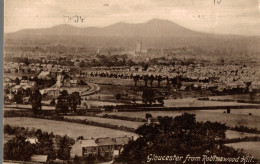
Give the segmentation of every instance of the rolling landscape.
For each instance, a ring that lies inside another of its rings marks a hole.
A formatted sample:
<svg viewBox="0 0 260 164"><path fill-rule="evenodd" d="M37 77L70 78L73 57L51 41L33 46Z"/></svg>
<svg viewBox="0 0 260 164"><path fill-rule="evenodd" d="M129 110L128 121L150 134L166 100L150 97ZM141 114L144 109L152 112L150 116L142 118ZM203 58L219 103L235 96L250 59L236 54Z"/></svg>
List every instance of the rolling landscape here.
<svg viewBox="0 0 260 164"><path fill-rule="evenodd" d="M227 51L233 54L244 54L245 52L256 57L259 56L260 50L259 43L260 45L260 37L253 36L224 35L203 33L190 30L168 20L153 19L147 22L136 24L130 24L121 22L108 26L100 28L101 27L89 27L81 28L65 24L43 29L26 29L11 33L7 33L5 36L6 43L13 39L26 41L33 40L36 42L38 40L55 43L63 43L67 45L79 45L91 47L121 47L129 49L133 49L137 40L142 40L144 48L168 48L191 47L198 47L207 51L213 51L218 50L220 56L222 51Z"/></svg>

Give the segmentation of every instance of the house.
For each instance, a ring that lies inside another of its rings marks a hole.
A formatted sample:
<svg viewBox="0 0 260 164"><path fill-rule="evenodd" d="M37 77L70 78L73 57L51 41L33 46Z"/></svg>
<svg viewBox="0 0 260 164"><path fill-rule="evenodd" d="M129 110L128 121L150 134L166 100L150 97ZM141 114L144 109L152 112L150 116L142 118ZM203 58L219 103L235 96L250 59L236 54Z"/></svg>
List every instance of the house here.
<svg viewBox="0 0 260 164"><path fill-rule="evenodd" d="M43 96L45 98L50 99L57 98L60 94L59 88L46 88L48 89L44 89L40 90L40 92Z"/></svg>
<svg viewBox="0 0 260 164"><path fill-rule="evenodd" d="M28 80L21 80L20 83L20 85L27 85L28 84Z"/></svg>
<svg viewBox="0 0 260 164"><path fill-rule="evenodd" d="M39 79L48 79L50 76L50 72L48 71L42 71L38 76Z"/></svg>
<svg viewBox="0 0 260 164"><path fill-rule="evenodd" d="M66 87L70 87L75 86L75 88L78 84L78 82L79 81L75 80L66 79L65 81L64 79L63 86Z"/></svg>
<svg viewBox="0 0 260 164"><path fill-rule="evenodd" d="M47 163L48 161L48 155L32 155L31 158L31 162L36 163Z"/></svg>
<svg viewBox="0 0 260 164"><path fill-rule="evenodd" d="M4 83L11 83L12 81L12 79L8 77L4 77Z"/></svg>
<svg viewBox="0 0 260 164"><path fill-rule="evenodd" d="M98 154L98 146L95 141L95 139L89 139L87 140L78 140L72 147L71 152L71 156L73 157L77 156L80 157L84 156L89 157L96 157Z"/></svg>
<svg viewBox="0 0 260 164"><path fill-rule="evenodd" d="M116 157L122 153L124 145L128 144L130 142L128 141L134 140L134 137L133 137L123 136L125 137L109 138L111 137L103 138L91 139L83 140L79 140L72 146L71 153L71 157L75 157L76 156L81 157L85 156L86 157L101 157L111 159Z"/></svg>
<svg viewBox="0 0 260 164"><path fill-rule="evenodd" d="M132 71L136 71L141 72L144 70L142 66L133 66L129 69Z"/></svg>
<svg viewBox="0 0 260 164"><path fill-rule="evenodd" d="M36 138L28 138L25 140L31 143L31 144L35 144L38 143L38 139Z"/></svg>
<svg viewBox="0 0 260 164"><path fill-rule="evenodd" d="M124 145L128 144L131 140L134 140L134 137L130 137L124 136L126 137L119 137L115 138L114 137L115 141L113 156L116 157L117 157L122 153Z"/></svg>
<svg viewBox="0 0 260 164"><path fill-rule="evenodd" d="M159 122L157 118L148 118L147 121L148 124L159 124Z"/></svg>
<svg viewBox="0 0 260 164"><path fill-rule="evenodd" d="M98 155L101 157L107 158L111 158L113 157L114 147L116 143L114 139L112 138L98 138L96 142L97 142L98 148Z"/></svg>

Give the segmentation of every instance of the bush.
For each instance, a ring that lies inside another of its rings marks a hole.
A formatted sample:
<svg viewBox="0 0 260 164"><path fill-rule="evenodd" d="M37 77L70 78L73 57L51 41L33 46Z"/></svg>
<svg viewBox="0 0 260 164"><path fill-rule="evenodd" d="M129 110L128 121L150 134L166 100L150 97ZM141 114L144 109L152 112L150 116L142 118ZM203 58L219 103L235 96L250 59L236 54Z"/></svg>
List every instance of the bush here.
<svg viewBox="0 0 260 164"><path fill-rule="evenodd" d="M142 122L146 122L146 120L141 118L135 118L123 116L113 115L104 114L106 115L103 115L100 117L105 118L116 119L129 121Z"/></svg>
<svg viewBox="0 0 260 164"><path fill-rule="evenodd" d="M82 109L81 109L77 111L76 115L81 116L85 116L86 114L86 110Z"/></svg>

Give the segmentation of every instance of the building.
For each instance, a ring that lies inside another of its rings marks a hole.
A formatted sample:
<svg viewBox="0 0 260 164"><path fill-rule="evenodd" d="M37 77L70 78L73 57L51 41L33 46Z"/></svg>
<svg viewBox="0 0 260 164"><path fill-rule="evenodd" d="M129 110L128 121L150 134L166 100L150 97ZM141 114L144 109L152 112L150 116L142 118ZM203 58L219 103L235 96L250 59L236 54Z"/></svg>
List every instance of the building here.
<svg viewBox="0 0 260 164"><path fill-rule="evenodd" d="M134 139L133 137L123 136L125 137L109 138L111 137L103 138L91 139L83 140L79 140L72 146L71 153L71 157L76 157L74 156L83 157L101 157L111 159L118 156L118 155L122 153L124 145L128 144L129 142L130 141Z"/></svg>
<svg viewBox="0 0 260 164"><path fill-rule="evenodd" d="M78 140L72 147L71 152L71 156L74 157L76 156L81 157L96 157L98 154L98 146L95 141L94 139L89 139L87 140Z"/></svg>
<svg viewBox="0 0 260 164"><path fill-rule="evenodd" d="M140 54L142 51L142 42L140 41L138 41L136 45L136 51L134 51L138 54Z"/></svg>
<svg viewBox="0 0 260 164"><path fill-rule="evenodd" d="M113 156L114 148L116 147L114 147L116 143L114 139L115 138L100 138L96 140L98 147L98 155L101 157L108 158L112 158Z"/></svg>
<svg viewBox="0 0 260 164"><path fill-rule="evenodd" d="M48 155L32 155L31 157L31 161L29 162L38 163L47 163L48 161Z"/></svg>
<svg viewBox="0 0 260 164"><path fill-rule="evenodd" d="M76 80L66 79L65 81L64 79L63 86L66 87L77 87L78 85L78 81Z"/></svg>

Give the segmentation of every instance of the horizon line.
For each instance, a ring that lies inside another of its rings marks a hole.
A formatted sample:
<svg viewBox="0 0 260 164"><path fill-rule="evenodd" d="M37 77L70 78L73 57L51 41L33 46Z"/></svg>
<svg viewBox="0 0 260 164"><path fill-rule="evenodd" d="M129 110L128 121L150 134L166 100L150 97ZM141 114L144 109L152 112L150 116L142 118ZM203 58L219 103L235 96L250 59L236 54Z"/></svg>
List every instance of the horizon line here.
<svg viewBox="0 0 260 164"><path fill-rule="evenodd" d="M37 30L50 29L59 26L68 26L80 29L89 28L104 28L115 25L121 23L131 25L145 24L150 22L154 20L161 21L169 22L179 26L186 29L190 30L194 32L197 32L205 34L218 35L235 36L249 37L253 37L260 38L260 35L252 35L240 34L236 34L218 33L213 33L202 31L191 29L183 26L177 23L167 19L155 18L150 19L150 20L139 23L129 23L121 21L107 25L103 26L92 26L78 27L78 26L67 23L59 24L48 27L36 28L26 28L22 29L12 32L4 32L5 36L7 34L11 34L16 33L20 31L27 30Z"/></svg>

